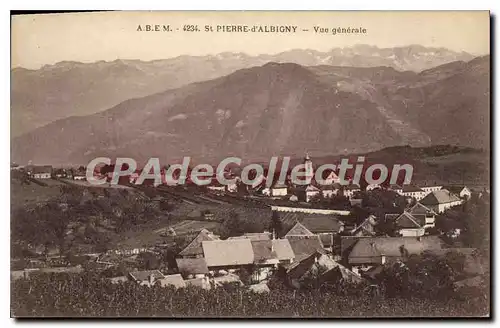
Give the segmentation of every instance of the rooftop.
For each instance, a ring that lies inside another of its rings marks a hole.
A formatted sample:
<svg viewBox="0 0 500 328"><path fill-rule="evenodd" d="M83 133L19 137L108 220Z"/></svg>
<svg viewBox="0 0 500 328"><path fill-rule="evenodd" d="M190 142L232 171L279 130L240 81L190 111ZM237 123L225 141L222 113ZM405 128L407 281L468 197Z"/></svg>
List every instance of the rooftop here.
<svg viewBox="0 0 500 328"><path fill-rule="evenodd" d="M336 233L342 230L344 224L334 216L326 215L321 215L323 216L307 217L301 220L302 225L307 228L310 232L314 233L325 232L332 232Z"/></svg>
<svg viewBox="0 0 500 328"><path fill-rule="evenodd" d="M179 254L179 255L184 256L188 256L203 255L202 242L205 241L211 241L216 240L219 238L216 236L211 232L206 229L202 229L198 234L191 242L188 246L185 247Z"/></svg>
<svg viewBox="0 0 500 328"><path fill-rule="evenodd" d="M250 239L235 239L231 240L202 241L203 252L208 267L221 266L230 266L252 264L254 260L254 254L252 244Z"/></svg>
<svg viewBox="0 0 500 328"><path fill-rule="evenodd" d="M169 285L173 286L177 288L182 288L186 287L186 284L184 280L180 274L172 274L174 275L169 275L165 276L165 278L158 280L158 281L162 287L169 286Z"/></svg>
<svg viewBox="0 0 500 328"><path fill-rule="evenodd" d="M442 189L437 191L433 191L420 201L421 204L426 205L431 205L444 204L453 202L460 201L460 198L446 190L447 189Z"/></svg>
<svg viewBox="0 0 500 328"><path fill-rule="evenodd" d="M425 251L430 251L442 249L443 244L441 240L438 236L426 236L417 238L413 237L361 237L356 240L349 255L349 259L359 257L365 258L376 257L383 255L390 257L401 257L403 248L407 251L409 255L416 254L420 254Z"/></svg>
<svg viewBox="0 0 500 328"><path fill-rule="evenodd" d="M286 236L295 255L295 260L300 260L307 256L308 256L316 252L318 252L324 255L325 251L323 245L319 236L318 235L314 235L310 236Z"/></svg>
<svg viewBox="0 0 500 328"><path fill-rule="evenodd" d="M153 276L154 281L159 280L157 279L162 279L165 277L160 271L156 270L148 270L146 271L134 271L129 273L129 274L134 281L142 282L143 281L148 281L151 275Z"/></svg>

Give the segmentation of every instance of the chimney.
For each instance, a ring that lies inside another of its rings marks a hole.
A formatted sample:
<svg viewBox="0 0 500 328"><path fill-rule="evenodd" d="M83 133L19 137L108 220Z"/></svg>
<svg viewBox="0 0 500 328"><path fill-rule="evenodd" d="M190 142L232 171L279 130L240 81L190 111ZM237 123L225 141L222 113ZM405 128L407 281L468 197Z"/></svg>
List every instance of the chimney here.
<svg viewBox="0 0 500 328"><path fill-rule="evenodd" d="M275 229L273 229L272 236L272 240L275 240L276 238L276 234Z"/></svg>

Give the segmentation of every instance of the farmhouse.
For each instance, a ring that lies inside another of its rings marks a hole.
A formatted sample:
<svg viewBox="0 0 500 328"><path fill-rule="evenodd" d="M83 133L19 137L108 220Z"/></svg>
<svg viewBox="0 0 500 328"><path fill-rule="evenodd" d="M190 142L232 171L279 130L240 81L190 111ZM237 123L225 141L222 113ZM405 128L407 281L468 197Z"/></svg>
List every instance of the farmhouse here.
<svg viewBox="0 0 500 328"><path fill-rule="evenodd" d="M471 190L465 186L450 186L445 188L450 191L453 194L463 199L469 199L471 196Z"/></svg>
<svg viewBox="0 0 500 328"><path fill-rule="evenodd" d="M342 254L346 263L353 266L374 265L378 265L392 262L398 260L402 260L413 254L419 255L426 251L435 251L443 248L443 244L438 236L425 236L421 237L341 237L341 244Z"/></svg>
<svg viewBox="0 0 500 328"><path fill-rule="evenodd" d="M36 179L50 179L52 175L52 170L53 170L52 166L48 165L43 165L45 166L33 166L31 170L29 172L32 177Z"/></svg>
<svg viewBox="0 0 500 328"><path fill-rule="evenodd" d="M437 213L441 213L450 208L459 205L464 201L457 196L451 193L445 189L441 189L437 191L434 191L429 194L423 199L419 202L423 205Z"/></svg>
<svg viewBox="0 0 500 328"><path fill-rule="evenodd" d="M435 212L420 203L417 203L407 211L411 214L413 215L424 214L425 216L425 223L424 227L427 229L435 226Z"/></svg>
<svg viewBox="0 0 500 328"><path fill-rule="evenodd" d="M386 214L386 222L392 223L395 229L397 234L404 237L417 237L425 235L425 214L417 214L413 215L405 211L401 214Z"/></svg>

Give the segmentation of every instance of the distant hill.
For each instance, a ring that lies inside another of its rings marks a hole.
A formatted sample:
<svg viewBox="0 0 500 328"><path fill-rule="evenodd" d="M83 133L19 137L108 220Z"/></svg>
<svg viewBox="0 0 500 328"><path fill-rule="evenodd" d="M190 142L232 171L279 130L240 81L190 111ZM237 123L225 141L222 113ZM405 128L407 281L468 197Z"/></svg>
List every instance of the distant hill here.
<svg viewBox="0 0 500 328"><path fill-rule="evenodd" d="M302 156L306 151L315 156L333 154L365 152L396 145L428 146L435 144L451 144L489 149L489 55L466 63L458 62L420 73L399 71L388 67L367 68L322 66L308 68L295 64L269 63L263 66L240 70L223 77L182 87L142 98L128 100L108 110L86 116L62 119L12 140L12 156L14 161L24 163L31 160L35 163L85 163L98 156L129 156L141 161L154 156L171 163L183 156L193 156L195 161L212 161L231 155L253 160L267 160L274 155Z"/></svg>
<svg viewBox="0 0 500 328"><path fill-rule="evenodd" d="M454 52L443 48L429 48L416 45L383 49L372 46L359 45L349 48L335 48L327 52L297 49L273 55L250 56L242 53L224 53L213 56L180 56L175 58L145 62L138 60L117 60L110 62L83 63L67 61L45 66L37 70L30 70L22 68L14 68L11 73L11 90L12 136L17 136L59 119L75 116L89 115L112 107L128 99L142 97L196 82L212 79L230 74L240 69L263 65L269 62L285 63L289 62L307 66L321 65L367 67L387 66L399 70L419 71L443 64L459 60L467 61L473 58L470 54Z"/></svg>

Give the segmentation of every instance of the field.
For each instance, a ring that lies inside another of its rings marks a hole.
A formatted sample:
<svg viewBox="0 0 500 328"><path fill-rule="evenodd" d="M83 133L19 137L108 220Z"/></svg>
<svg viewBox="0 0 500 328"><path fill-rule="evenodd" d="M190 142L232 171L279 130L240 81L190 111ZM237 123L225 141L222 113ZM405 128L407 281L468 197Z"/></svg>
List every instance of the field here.
<svg viewBox="0 0 500 328"><path fill-rule="evenodd" d="M60 195L60 190L59 186L49 186L45 187L32 183L28 185L11 184L11 206L13 207L20 206L24 204L28 204L44 202L49 200Z"/></svg>
<svg viewBox="0 0 500 328"><path fill-rule="evenodd" d="M161 234L171 228L176 232L176 236L191 236L197 233L202 229L207 229L212 231L221 225L217 222L189 220L183 220L172 223L173 220L165 219L150 225L145 225L141 226L140 231L125 233L115 237L113 243L114 247L128 249L145 247L166 242L167 238Z"/></svg>

